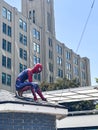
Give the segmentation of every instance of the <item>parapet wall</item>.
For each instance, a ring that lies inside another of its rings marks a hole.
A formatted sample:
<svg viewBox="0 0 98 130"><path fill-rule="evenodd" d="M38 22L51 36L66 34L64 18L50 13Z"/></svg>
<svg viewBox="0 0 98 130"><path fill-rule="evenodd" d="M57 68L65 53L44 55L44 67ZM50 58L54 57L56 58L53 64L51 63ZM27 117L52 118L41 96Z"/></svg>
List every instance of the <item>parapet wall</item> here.
<svg viewBox="0 0 98 130"><path fill-rule="evenodd" d="M51 115L46 114L30 113L19 113L11 112L8 112L4 113L0 113L0 130L56 130L56 117Z"/></svg>
<svg viewBox="0 0 98 130"><path fill-rule="evenodd" d="M58 104L52 104L48 102L40 103L42 102L23 101L25 100L19 99L17 98L14 93L10 93L10 92L4 90L0 90L0 130L56 130L57 128L56 123L56 119L60 119L59 120L67 116L68 112L66 108Z"/></svg>

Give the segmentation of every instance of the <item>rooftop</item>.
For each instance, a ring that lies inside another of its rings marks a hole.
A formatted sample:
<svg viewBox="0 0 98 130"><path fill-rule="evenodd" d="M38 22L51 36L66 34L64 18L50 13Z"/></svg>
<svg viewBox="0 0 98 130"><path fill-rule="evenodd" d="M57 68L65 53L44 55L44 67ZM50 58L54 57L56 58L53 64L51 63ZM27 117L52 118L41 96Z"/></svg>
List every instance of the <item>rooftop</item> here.
<svg viewBox="0 0 98 130"><path fill-rule="evenodd" d="M16 97L15 98L15 94L5 90L3 90L1 88L0 93L0 112L20 112L35 113L41 113L55 115L57 119L61 119L65 117L66 117L67 113L68 115L67 109L63 106L57 104L46 102L35 102L27 101L20 99Z"/></svg>

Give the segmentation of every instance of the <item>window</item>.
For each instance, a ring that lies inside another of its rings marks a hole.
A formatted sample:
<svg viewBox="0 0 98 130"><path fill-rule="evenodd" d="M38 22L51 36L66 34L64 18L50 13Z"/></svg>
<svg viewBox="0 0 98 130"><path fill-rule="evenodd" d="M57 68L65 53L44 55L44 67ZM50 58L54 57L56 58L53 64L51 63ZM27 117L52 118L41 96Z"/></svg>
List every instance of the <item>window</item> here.
<svg viewBox="0 0 98 130"><path fill-rule="evenodd" d="M52 51L50 49L49 51L49 59L52 59L53 55Z"/></svg>
<svg viewBox="0 0 98 130"><path fill-rule="evenodd" d="M23 23L21 19L19 19L19 26L22 30L23 28Z"/></svg>
<svg viewBox="0 0 98 130"><path fill-rule="evenodd" d="M38 31L36 31L36 39L39 40L40 40L40 32Z"/></svg>
<svg viewBox="0 0 98 130"><path fill-rule="evenodd" d="M11 69L11 58L7 58L7 68L10 69Z"/></svg>
<svg viewBox="0 0 98 130"><path fill-rule="evenodd" d="M33 23L35 23L35 10L33 10Z"/></svg>
<svg viewBox="0 0 98 130"><path fill-rule="evenodd" d="M40 45L37 44L37 53L40 53Z"/></svg>
<svg viewBox="0 0 98 130"><path fill-rule="evenodd" d="M74 57L74 64L78 65L78 58L76 57Z"/></svg>
<svg viewBox="0 0 98 130"><path fill-rule="evenodd" d="M34 47L34 51L38 53L40 53L40 45L36 43L33 43Z"/></svg>
<svg viewBox="0 0 98 130"><path fill-rule="evenodd" d="M6 56L2 55L2 66L5 67L6 67Z"/></svg>
<svg viewBox="0 0 98 130"><path fill-rule="evenodd" d="M11 75L7 74L7 85L10 86L11 86Z"/></svg>
<svg viewBox="0 0 98 130"><path fill-rule="evenodd" d="M25 36L23 36L23 44L27 46L27 37Z"/></svg>
<svg viewBox="0 0 98 130"><path fill-rule="evenodd" d="M3 7L2 12L2 16L5 18L7 18L7 9Z"/></svg>
<svg viewBox="0 0 98 130"><path fill-rule="evenodd" d="M33 18L32 17L31 11L29 11L29 19Z"/></svg>
<svg viewBox="0 0 98 130"><path fill-rule="evenodd" d="M24 49L20 48L20 58L23 58L23 50Z"/></svg>
<svg viewBox="0 0 98 130"><path fill-rule="evenodd" d="M34 50L36 53L37 49L37 44L35 43L33 43L34 47Z"/></svg>
<svg viewBox="0 0 98 130"><path fill-rule="evenodd" d="M40 58L36 56L33 57L34 63L35 64L40 63Z"/></svg>
<svg viewBox="0 0 98 130"><path fill-rule="evenodd" d="M23 65L24 67L23 66L24 70L28 68L27 67L26 65Z"/></svg>
<svg viewBox="0 0 98 130"><path fill-rule="evenodd" d="M39 74L34 74L34 78L35 80L39 80L40 82L41 78L41 75Z"/></svg>
<svg viewBox="0 0 98 130"><path fill-rule="evenodd" d="M12 13L8 10L7 11L7 17L8 21L11 21L12 17Z"/></svg>
<svg viewBox="0 0 98 130"><path fill-rule="evenodd" d="M52 46L52 39L50 38L48 38L48 44L51 48Z"/></svg>
<svg viewBox="0 0 98 130"><path fill-rule="evenodd" d="M27 69L27 66L20 63L19 64L19 72L21 72L26 69Z"/></svg>
<svg viewBox="0 0 98 130"><path fill-rule="evenodd" d="M2 49L6 50L6 40L4 39L2 39Z"/></svg>
<svg viewBox="0 0 98 130"><path fill-rule="evenodd" d="M6 85L11 86L11 75L7 74L3 72L2 73L2 84Z"/></svg>
<svg viewBox="0 0 98 130"><path fill-rule="evenodd" d="M62 46L61 48L58 44L57 47L57 53L61 55L62 55Z"/></svg>
<svg viewBox="0 0 98 130"><path fill-rule="evenodd" d="M27 37L24 35L20 33L19 34L19 40L21 44L22 42L22 44L27 46Z"/></svg>
<svg viewBox="0 0 98 130"><path fill-rule="evenodd" d="M22 44L23 42L23 34L19 33L19 40Z"/></svg>
<svg viewBox="0 0 98 130"><path fill-rule="evenodd" d="M2 9L2 16L9 21L12 21L12 15L11 11L7 10L4 6Z"/></svg>
<svg viewBox="0 0 98 130"><path fill-rule="evenodd" d="M63 70L59 69L58 70L58 76L62 78L63 78Z"/></svg>
<svg viewBox="0 0 98 130"><path fill-rule="evenodd" d="M6 25L7 24L3 23L3 30L2 30L4 34L6 34L11 37L12 33L11 27Z"/></svg>
<svg viewBox="0 0 98 130"><path fill-rule="evenodd" d="M66 69L70 71L71 71L71 64L67 62L66 63Z"/></svg>
<svg viewBox="0 0 98 130"><path fill-rule="evenodd" d="M62 66L62 58L58 56L57 59L57 63L58 65Z"/></svg>
<svg viewBox="0 0 98 130"><path fill-rule="evenodd" d="M12 37L11 36L11 32L12 34L11 29L11 28L12 27L8 26L8 36Z"/></svg>
<svg viewBox="0 0 98 130"><path fill-rule="evenodd" d="M19 27L26 32L27 32L27 23L21 19L19 19Z"/></svg>
<svg viewBox="0 0 98 130"><path fill-rule="evenodd" d="M26 59L27 61L27 52L28 51L24 50L24 57L23 55L25 61Z"/></svg>
<svg viewBox="0 0 98 130"><path fill-rule="evenodd" d="M36 38L36 29L34 27L33 32L33 37Z"/></svg>
<svg viewBox="0 0 98 130"><path fill-rule="evenodd" d="M23 29L26 33L27 31L27 23L23 21Z"/></svg>
<svg viewBox="0 0 98 130"><path fill-rule="evenodd" d="M7 44L7 50L10 54L11 52L11 42L8 41Z"/></svg>
<svg viewBox="0 0 98 130"><path fill-rule="evenodd" d="M11 58L7 57L3 55L2 56L2 66L4 67L8 67L6 68L11 69Z"/></svg>
<svg viewBox="0 0 98 130"><path fill-rule="evenodd" d="M23 64L20 63L19 66L19 71L22 72L23 70Z"/></svg>
<svg viewBox="0 0 98 130"><path fill-rule="evenodd" d="M6 73L2 73L2 84L6 84Z"/></svg>
<svg viewBox="0 0 98 130"><path fill-rule="evenodd" d="M5 35L7 30L6 29L6 25L7 24L3 23L3 32Z"/></svg>
<svg viewBox="0 0 98 130"><path fill-rule="evenodd" d="M66 59L69 60L71 59L71 54L68 50L66 53Z"/></svg>
<svg viewBox="0 0 98 130"><path fill-rule="evenodd" d="M25 60L27 60L27 51L22 49L21 47L20 49L20 58L21 58Z"/></svg>
<svg viewBox="0 0 98 130"><path fill-rule="evenodd" d="M2 49L10 53L11 53L11 42L7 41L4 39L2 39Z"/></svg>
<svg viewBox="0 0 98 130"><path fill-rule="evenodd" d="M34 28L33 31L33 37L38 40L40 41L40 32L38 31Z"/></svg>

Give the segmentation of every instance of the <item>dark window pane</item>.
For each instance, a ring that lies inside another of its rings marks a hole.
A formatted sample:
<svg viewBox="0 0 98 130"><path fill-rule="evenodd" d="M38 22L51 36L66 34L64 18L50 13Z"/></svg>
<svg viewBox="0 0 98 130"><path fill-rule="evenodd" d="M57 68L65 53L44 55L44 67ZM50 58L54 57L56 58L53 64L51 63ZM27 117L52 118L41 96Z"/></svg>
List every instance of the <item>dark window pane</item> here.
<svg viewBox="0 0 98 130"><path fill-rule="evenodd" d="M10 69L11 69L11 58L7 58L7 68Z"/></svg>
<svg viewBox="0 0 98 130"><path fill-rule="evenodd" d="M4 39L2 39L2 49L6 50L6 40Z"/></svg>
<svg viewBox="0 0 98 130"><path fill-rule="evenodd" d="M23 28L23 22L20 18L19 20L19 25L22 30Z"/></svg>
<svg viewBox="0 0 98 130"><path fill-rule="evenodd" d="M3 23L3 33L6 34L6 25L7 24Z"/></svg>
<svg viewBox="0 0 98 130"><path fill-rule="evenodd" d="M8 42L7 45L7 51L11 53L11 42Z"/></svg>
<svg viewBox="0 0 98 130"><path fill-rule="evenodd" d="M24 49L20 48L20 58L23 58L23 50Z"/></svg>
<svg viewBox="0 0 98 130"><path fill-rule="evenodd" d="M11 86L11 75L7 74L7 85L10 86Z"/></svg>
<svg viewBox="0 0 98 130"><path fill-rule="evenodd" d="M2 55L2 66L6 67L6 56Z"/></svg>
<svg viewBox="0 0 98 130"><path fill-rule="evenodd" d="M22 72L23 70L23 66L20 62L19 67L19 72Z"/></svg>
<svg viewBox="0 0 98 130"><path fill-rule="evenodd" d="M23 34L19 33L19 40L22 44L23 42Z"/></svg>
<svg viewBox="0 0 98 130"><path fill-rule="evenodd" d="M6 73L2 73L2 84L6 84Z"/></svg>
<svg viewBox="0 0 98 130"><path fill-rule="evenodd" d="M2 12L2 16L5 18L7 18L7 9L3 7Z"/></svg>
<svg viewBox="0 0 98 130"><path fill-rule="evenodd" d="M26 45L27 45L27 37L25 36L23 36L23 44Z"/></svg>
<svg viewBox="0 0 98 130"><path fill-rule="evenodd" d="M27 51L24 50L24 60L27 60Z"/></svg>
<svg viewBox="0 0 98 130"><path fill-rule="evenodd" d="M12 31L11 33L11 28L12 27L8 26L8 37L9 35L11 38L12 33L11 35Z"/></svg>

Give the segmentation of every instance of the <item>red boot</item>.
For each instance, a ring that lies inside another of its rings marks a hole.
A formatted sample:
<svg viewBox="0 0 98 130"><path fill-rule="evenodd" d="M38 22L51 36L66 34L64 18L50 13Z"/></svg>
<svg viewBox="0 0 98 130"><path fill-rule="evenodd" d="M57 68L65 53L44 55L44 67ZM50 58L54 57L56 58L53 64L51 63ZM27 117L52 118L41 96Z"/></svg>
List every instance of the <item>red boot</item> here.
<svg viewBox="0 0 98 130"><path fill-rule="evenodd" d="M33 88L31 88L32 93L34 97L34 101L37 101L37 97L35 92Z"/></svg>
<svg viewBox="0 0 98 130"><path fill-rule="evenodd" d="M43 101L47 101L47 100L43 95L40 89L38 88L37 90L37 94L40 96Z"/></svg>

